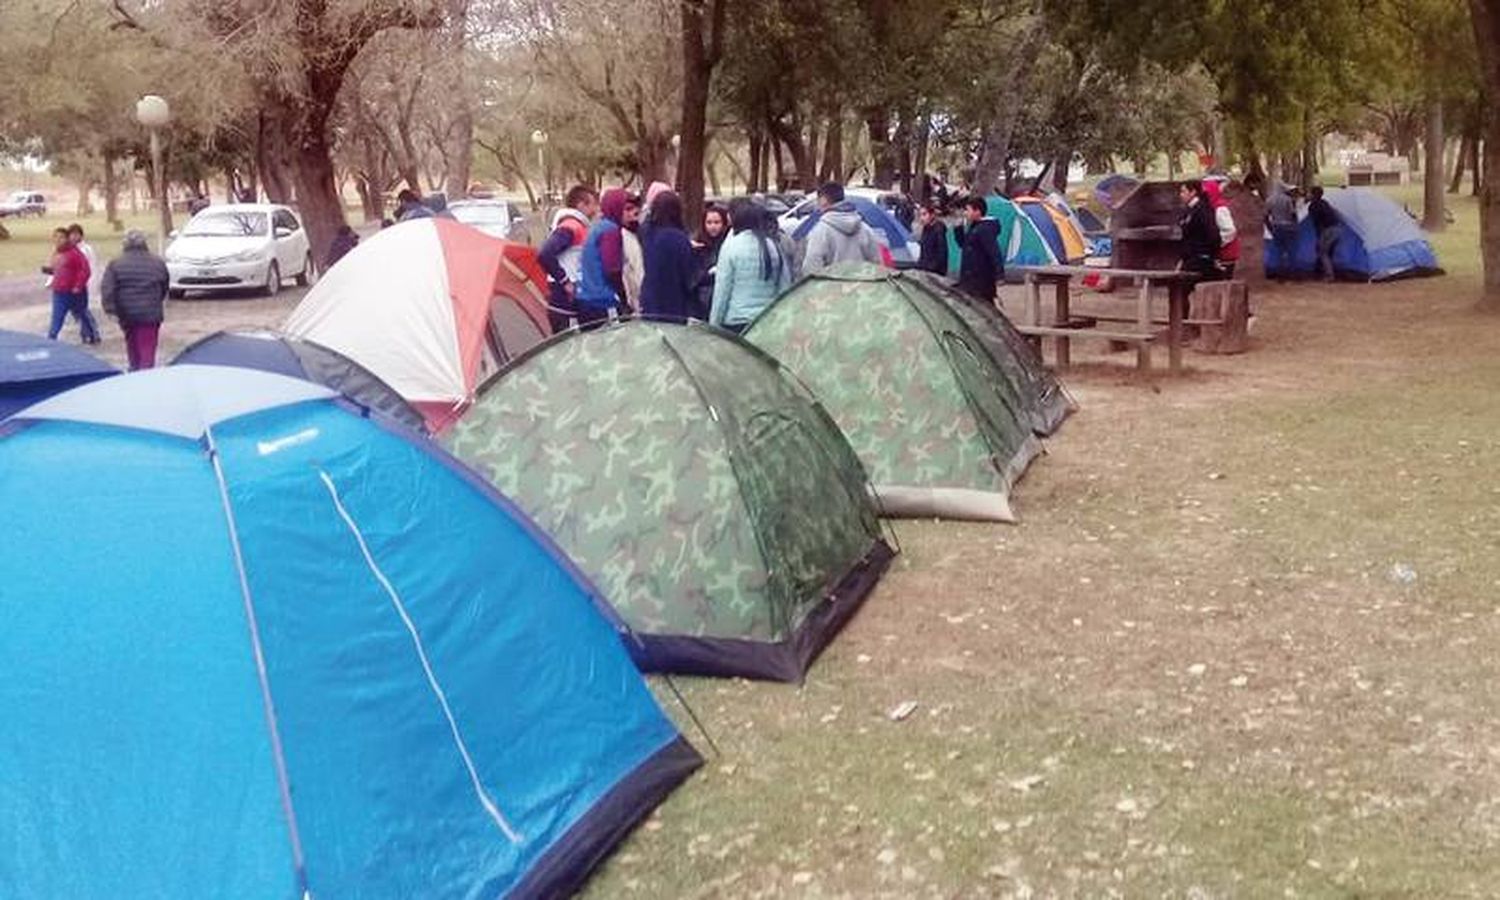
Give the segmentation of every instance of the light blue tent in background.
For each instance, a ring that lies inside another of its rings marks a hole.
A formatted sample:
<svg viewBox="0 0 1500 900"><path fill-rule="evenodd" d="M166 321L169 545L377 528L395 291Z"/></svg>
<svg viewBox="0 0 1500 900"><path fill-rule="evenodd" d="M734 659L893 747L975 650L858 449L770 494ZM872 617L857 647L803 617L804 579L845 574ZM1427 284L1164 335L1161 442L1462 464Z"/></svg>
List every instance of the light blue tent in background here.
<svg viewBox="0 0 1500 900"><path fill-rule="evenodd" d="M0 550L0 654L7 672L0 684L0 811L0 897L438 898L549 897L572 891L624 833L701 762L657 705L578 572L510 504L423 438L358 413L323 386L256 371L186 365L105 379L48 399L0 425L0 505L8 522Z"/></svg>
<svg viewBox="0 0 1500 900"><path fill-rule="evenodd" d="M1344 226L1343 235L1334 248L1333 261L1336 273L1341 278L1366 281L1384 281L1407 277L1442 274L1436 255L1426 234L1398 203L1378 191L1359 188L1327 190L1324 197L1338 214ZM1282 259L1268 232L1264 250L1266 274L1273 277L1310 277L1318 273L1316 230L1304 210L1298 229L1298 237L1291 264Z"/></svg>

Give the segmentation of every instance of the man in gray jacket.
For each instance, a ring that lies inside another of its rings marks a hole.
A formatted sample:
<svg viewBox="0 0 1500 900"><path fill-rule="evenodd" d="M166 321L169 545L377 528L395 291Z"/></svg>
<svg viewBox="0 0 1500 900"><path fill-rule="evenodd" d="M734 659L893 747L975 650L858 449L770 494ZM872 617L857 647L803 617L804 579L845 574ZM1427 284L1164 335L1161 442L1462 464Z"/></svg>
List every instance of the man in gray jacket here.
<svg viewBox="0 0 1500 900"><path fill-rule="evenodd" d="M861 260L877 264L882 262L879 243L874 233L851 203L846 202L843 187L834 181L821 186L817 192L820 216L808 236L801 269L804 274L816 273L838 262Z"/></svg>
<svg viewBox="0 0 1500 900"><path fill-rule="evenodd" d="M105 312L117 318L124 333L130 371L154 367L160 325L164 317L164 302L169 288L170 276L165 263L149 252L146 234L136 229L125 234L122 255L109 263L104 273L101 292Z"/></svg>

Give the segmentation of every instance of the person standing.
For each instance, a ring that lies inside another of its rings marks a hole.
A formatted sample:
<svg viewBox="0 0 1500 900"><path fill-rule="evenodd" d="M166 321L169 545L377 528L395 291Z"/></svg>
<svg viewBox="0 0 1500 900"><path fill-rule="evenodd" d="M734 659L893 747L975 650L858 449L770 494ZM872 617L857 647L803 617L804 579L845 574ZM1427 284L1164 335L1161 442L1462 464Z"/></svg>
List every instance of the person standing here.
<svg viewBox="0 0 1500 900"><path fill-rule="evenodd" d="M149 251L146 234L138 230L130 230L124 237L122 255L108 264L103 277L102 288L103 306L106 313L116 317L124 333L130 371L154 367L160 327L164 317L164 302L169 289L170 277L165 263Z"/></svg>
<svg viewBox="0 0 1500 900"><path fill-rule="evenodd" d="M1310 200L1307 213L1316 231L1319 269L1324 282L1332 282L1337 278L1332 256L1343 233L1343 224L1337 213L1325 198L1322 186L1313 186L1310 191Z"/></svg>
<svg viewBox="0 0 1500 900"><path fill-rule="evenodd" d="M90 244L86 241L84 231L81 225L74 223L68 226L69 238L78 248L88 263L91 273L86 292L87 296L84 302L85 309L88 305L88 298L99 295L103 269L99 264L97 254Z"/></svg>
<svg viewBox="0 0 1500 900"><path fill-rule="evenodd" d="M696 291L700 273L698 259L684 226L684 213L680 197L672 191L658 192L649 210L651 225L644 242L645 279L642 285L642 312L649 316L683 321L696 315Z"/></svg>
<svg viewBox="0 0 1500 900"><path fill-rule="evenodd" d="M622 229L628 194L623 188L613 187L605 190L600 199L600 216L589 229L582 248L580 279L574 294L580 326L592 325L616 315L625 294L623 279L624 261Z"/></svg>
<svg viewBox="0 0 1500 900"><path fill-rule="evenodd" d="M921 227L918 268L941 276L947 274L948 266L947 225L942 221L937 204L931 201L923 204L918 215Z"/></svg>
<svg viewBox="0 0 1500 900"><path fill-rule="evenodd" d="M1284 279L1294 271L1298 223L1295 199L1283 183L1276 179L1273 183L1266 201L1266 224L1271 233L1275 262L1273 269Z"/></svg>
<svg viewBox="0 0 1500 900"><path fill-rule="evenodd" d="M1220 234L1211 204L1200 181L1192 180L1183 182L1179 185L1179 196L1185 208L1180 223L1182 248L1180 268L1184 271L1196 273L1206 278L1217 278L1220 274L1217 262L1220 247Z"/></svg>
<svg viewBox="0 0 1500 900"><path fill-rule="evenodd" d="M56 228L53 233L55 251L49 266L43 270L51 274L52 312L48 335L49 339L56 340L68 315L73 315L80 323L81 339L84 344L98 344L100 340L97 325L87 306L87 287L92 273L84 253L72 241L67 228Z"/></svg>
<svg viewBox="0 0 1500 900"><path fill-rule="evenodd" d="M566 193L565 206L554 214L549 235L538 250L538 262L549 278L549 321L554 334L575 325L576 309L574 295L581 276L582 249L590 227L590 220L597 214L598 202L596 192L583 185L575 185Z"/></svg>
<svg viewBox="0 0 1500 900"><path fill-rule="evenodd" d="M853 205L846 201L844 187L836 182L827 182L817 190L817 202L820 210L819 219L808 236L801 270L806 274L812 274L844 261L863 261L878 264L882 262L879 242Z"/></svg>
<svg viewBox="0 0 1500 900"><path fill-rule="evenodd" d="M971 196L964 202L964 211L967 224L958 235L961 250L960 273L957 287L972 296L993 304L998 296L998 283L1004 279L1004 259L1000 247L1000 224L987 214L987 203L982 197Z"/></svg>
<svg viewBox="0 0 1500 900"><path fill-rule="evenodd" d="M759 316L791 282L791 267L778 242L767 234L766 220L770 217L765 209L751 202L740 202L730 210L734 234L726 240L720 251L709 322L740 334Z"/></svg>
<svg viewBox="0 0 1500 900"><path fill-rule="evenodd" d="M696 285L693 317L706 320L711 307L719 252L729 233L730 224L728 211L719 205L710 203L705 207L702 224L694 245L698 261L698 279Z"/></svg>
<svg viewBox="0 0 1500 900"><path fill-rule="evenodd" d="M1203 181L1204 194L1212 206L1215 224L1219 233L1219 248L1216 261L1224 278L1232 280L1240 255L1240 244L1237 230L1228 201L1224 194L1228 182L1217 180Z"/></svg>
<svg viewBox="0 0 1500 900"><path fill-rule="evenodd" d="M624 214L622 241L624 257L623 283L626 303L631 311L638 313L641 309L642 286L645 274L644 251L641 218L641 198L635 194L627 198Z"/></svg>

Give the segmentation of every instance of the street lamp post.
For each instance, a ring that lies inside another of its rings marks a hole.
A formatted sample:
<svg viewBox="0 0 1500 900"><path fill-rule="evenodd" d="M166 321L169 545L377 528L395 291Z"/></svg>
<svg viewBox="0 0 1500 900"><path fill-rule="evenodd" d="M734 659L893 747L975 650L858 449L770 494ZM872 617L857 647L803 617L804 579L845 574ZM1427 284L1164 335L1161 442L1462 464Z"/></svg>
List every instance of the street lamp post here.
<svg viewBox="0 0 1500 900"><path fill-rule="evenodd" d="M171 229L170 211L167 195L167 181L163 169L159 131L170 122L170 107L165 99L157 95L144 95L136 104L136 119L149 130L152 169L155 174L156 183L154 190L157 197L159 210L159 252L165 253L169 233Z"/></svg>
<svg viewBox="0 0 1500 900"><path fill-rule="evenodd" d="M547 202L546 198L551 195L550 174L546 168L545 157L545 148L550 136L545 130L537 129L532 132L531 139L537 150L539 167L542 173L544 192L543 206Z"/></svg>

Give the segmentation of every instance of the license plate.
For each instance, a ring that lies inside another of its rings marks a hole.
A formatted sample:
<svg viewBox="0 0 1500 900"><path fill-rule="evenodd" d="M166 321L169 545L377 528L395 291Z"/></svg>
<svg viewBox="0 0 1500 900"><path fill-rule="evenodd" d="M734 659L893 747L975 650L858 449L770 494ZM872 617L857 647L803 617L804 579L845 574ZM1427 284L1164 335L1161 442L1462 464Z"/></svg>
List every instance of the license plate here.
<svg viewBox="0 0 1500 900"><path fill-rule="evenodd" d="M213 277L217 274L215 269L208 268L195 269L195 274L199 277Z"/></svg>

